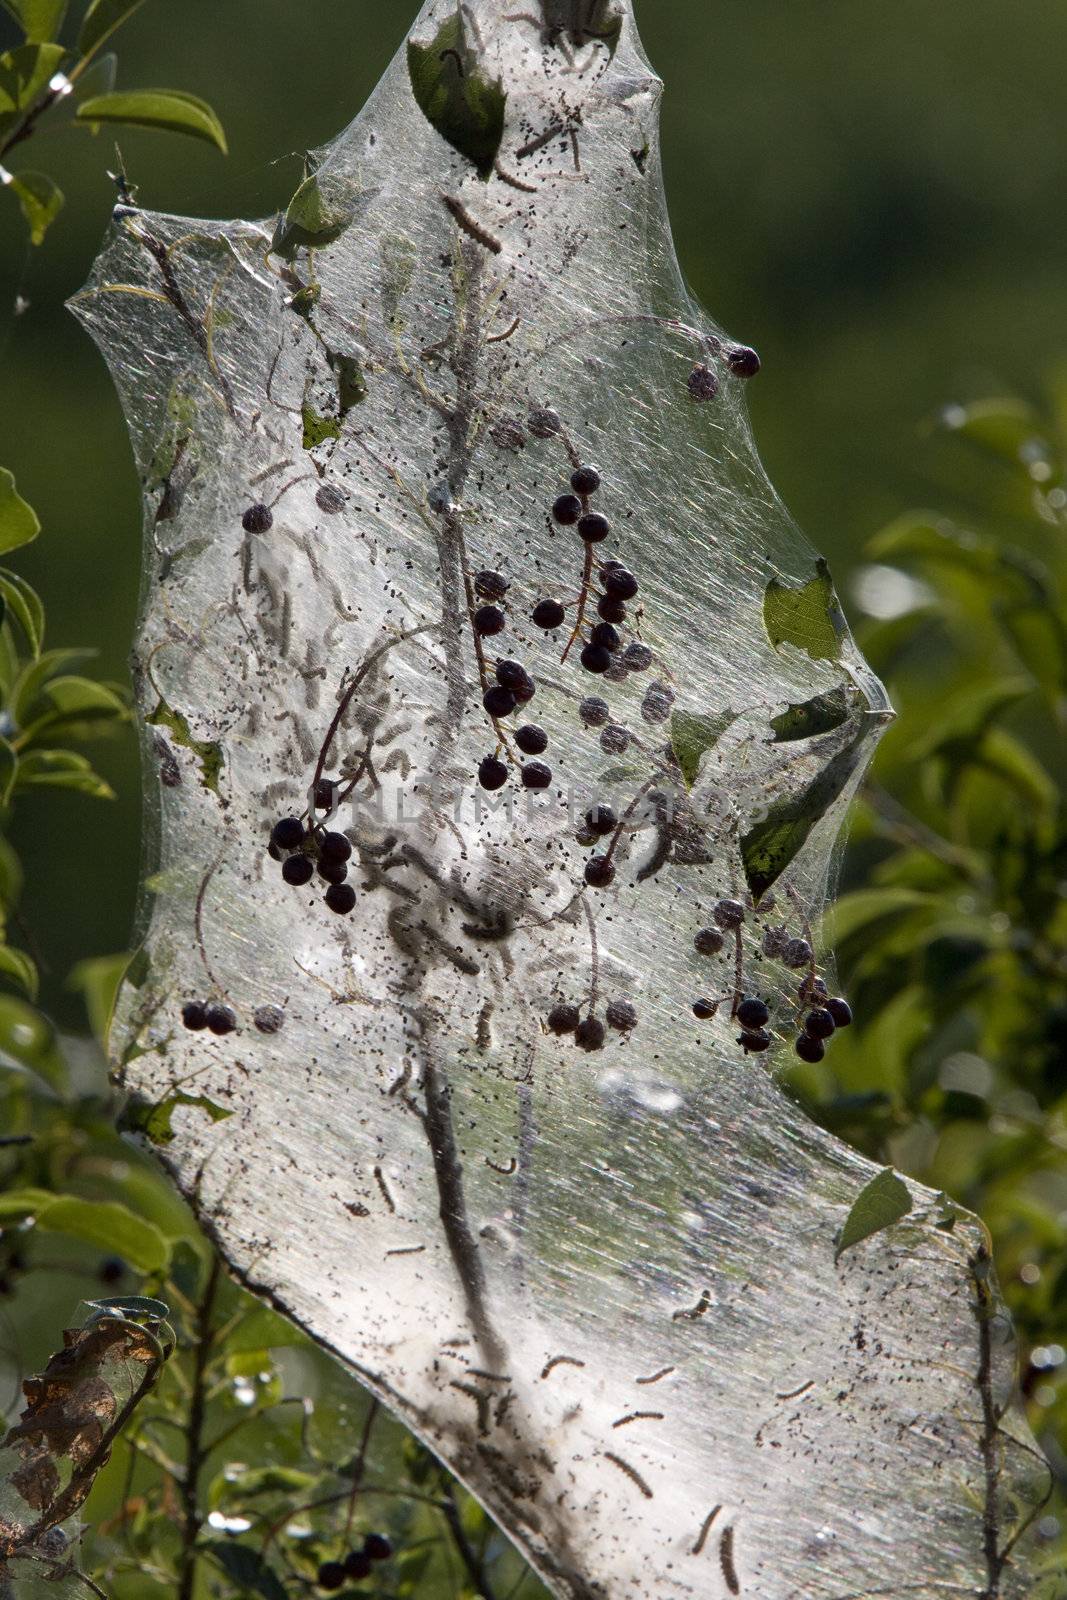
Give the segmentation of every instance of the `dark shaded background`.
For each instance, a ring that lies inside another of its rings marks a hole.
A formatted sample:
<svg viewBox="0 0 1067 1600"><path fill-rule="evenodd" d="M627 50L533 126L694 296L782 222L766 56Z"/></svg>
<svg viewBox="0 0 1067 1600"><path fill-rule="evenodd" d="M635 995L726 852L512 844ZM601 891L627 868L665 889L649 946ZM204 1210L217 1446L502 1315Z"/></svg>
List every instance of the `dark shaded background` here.
<svg viewBox="0 0 1067 1600"><path fill-rule="evenodd" d="M868 535L903 508L937 499L921 443L925 422L946 402L1013 390L1029 394L1067 352L1067 101L1061 80L1067 53L1067 8L1056 0L907 0L892 7L833 0L794 6L771 0L637 0L644 42L668 89L663 113L666 176L679 255L694 290L728 331L757 345L766 367L750 391L756 431L773 481L844 582ZM45 536L16 560L48 602L50 643L96 645L101 675L123 677L139 582L140 515L137 485L117 401L101 361L62 303L85 279L112 204L112 140L63 129L36 137L19 164L49 168L68 193L68 206L42 249L30 252L13 199L0 193L0 457L43 517ZM118 38L120 85L184 87L213 101L230 135L229 161L204 146L148 133L123 132L123 153L146 206L203 216L260 216L284 204L300 175L293 153L328 140L356 113L412 19L415 0L150 0ZM123 948L129 937L139 856L139 780L132 738L99 748L96 761L121 795L112 806L43 793L15 826L31 889L23 911L46 968L43 1003L63 1018L80 1021L80 1005L62 985L76 959ZM20 291L32 306L14 323L10 307Z"/></svg>

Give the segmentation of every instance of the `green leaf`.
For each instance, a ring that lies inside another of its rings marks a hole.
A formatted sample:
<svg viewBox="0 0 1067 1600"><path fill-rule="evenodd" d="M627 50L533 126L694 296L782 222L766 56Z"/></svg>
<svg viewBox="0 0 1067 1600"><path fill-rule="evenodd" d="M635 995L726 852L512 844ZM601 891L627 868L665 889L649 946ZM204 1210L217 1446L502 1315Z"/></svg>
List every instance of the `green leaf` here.
<svg viewBox="0 0 1067 1600"><path fill-rule="evenodd" d="M341 421L357 405L364 401L368 394L368 387L361 364L356 357L331 351L329 361L337 380L339 404L339 413Z"/></svg>
<svg viewBox="0 0 1067 1600"><path fill-rule="evenodd" d="M259 1552L250 1546L231 1541L211 1540L203 1543L200 1548L213 1557L232 1582L242 1590L261 1596L265 1600L287 1600L287 1591L277 1575Z"/></svg>
<svg viewBox="0 0 1067 1600"><path fill-rule="evenodd" d="M0 947L0 974L9 978L19 985L30 1000L36 1000L38 989L38 975L36 965L30 957L21 951L5 944Z"/></svg>
<svg viewBox="0 0 1067 1600"><path fill-rule="evenodd" d="M92 0L85 14L78 40L78 52L83 56L94 53L108 37L140 7L144 0Z"/></svg>
<svg viewBox="0 0 1067 1600"><path fill-rule="evenodd" d="M67 979L67 987L82 995L93 1034L97 1041L105 1045L118 991L131 959L130 953L84 959L75 965Z"/></svg>
<svg viewBox="0 0 1067 1600"><path fill-rule="evenodd" d="M341 428L337 419L318 414L309 404L305 403L302 408L303 436L303 448L309 452L327 440L341 438Z"/></svg>
<svg viewBox="0 0 1067 1600"><path fill-rule="evenodd" d="M36 1223L38 1228L67 1235L120 1257L136 1270L145 1273L159 1271L167 1265L171 1248L163 1235L154 1225L143 1220L117 1201L92 1201L73 1196L51 1196L48 1204L36 1211Z"/></svg>
<svg viewBox="0 0 1067 1600"><path fill-rule="evenodd" d="M854 1202L836 1241L835 1260L847 1249L894 1224L910 1213L912 1206L911 1196L907 1187L891 1168L886 1168L868 1182Z"/></svg>
<svg viewBox="0 0 1067 1600"><path fill-rule="evenodd" d="M1015 468L1022 468L1027 471L1034 460L1050 460L1053 454L1040 417L1033 407L1022 401L1012 398L979 402L965 407L953 405L942 414L942 422L947 431L968 441Z"/></svg>
<svg viewBox="0 0 1067 1600"><path fill-rule="evenodd" d="M671 719L670 743L681 769L687 788L692 788L698 776L702 756L715 745L723 732L736 718L736 713L727 710L719 713L696 714L683 711L674 712Z"/></svg>
<svg viewBox="0 0 1067 1600"><path fill-rule="evenodd" d="M41 1013L22 1000L10 995L0 995L0 1053L35 1073L57 1093L64 1093L67 1086L67 1067L59 1052L55 1033L51 1025Z"/></svg>
<svg viewBox="0 0 1067 1600"><path fill-rule="evenodd" d="M6 805L10 799L19 771L19 758L8 740L0 736L0 805Z"/></svg>
<svg viewBox="0 0 1067 1600"><path fill-rule="evenodd" d="M271 245L271 252L292 260L298 250L322 248L338 239L350 225L354 214L354 207L335 203L324 195L317 176L312 174L305 178L291 199L284 215L277 223ZM306 315L311 306L300 313Z"/></svg>
<svg viewBox="0 0 1067 1600"><path fill-rule="evenodd" d="M89 658L95 653L90 649L67 647L46 652L24 668L18 677L10 695L10 711L19 727L25 726L38 702L45 685L50 679L59 675L66 668Z"/></svg>
<svg viewBox="0 0 1067 1600"><path fill-rule="evenodd" d="M833 756L826 766L804 790L773 803L763 819L757 822L741 839L741 856L748 886L757 903L796 856L807 840L813 828L842 793L861 762L861 742L858 737Z"/></svg>
<svg viewBox="0 0 1067 1600"><path fill-rule="evenodd" d="M10 613L18 622L34 657L39 656L44 637L45 621L44 606L36 592L21 576L7 569L0 568L0 593Z"/></svg>
<svg viewBox="0 0 1067 1600"><path fill-rule="evenodd" d="M112 123L137 126L185 134L212 144L224 154L228 153L224 130L212 108L203 100L180 91L147 89L101 95L83 102L76 110L76 120L86 123Z"/></svg>
<svg viewBox="0 0 1067 1600"><path fill-rule="evenodd" d="M149 725L161 726L166 728L179 746L189 749L199 760L201 781L205 788L218 795L223 762L221 746L215 741L203 741L194 739L187 719L182 713L171 708L161 700L146 720Z"/></svg>
<svg viewBox="0 0 1067 1600"><path fill-rule="evenodd" d="M233 1353L254 1350L267 1350L305 1343L306 1336L297 1326L268 1307L256 1306L237 1322L227 1337L226 1346L228 1352Z"/></svg>
<svg viewBox="0 0 1067 1600"><path fill-rule="evenodd" d="M88 1299L83 1303L95 1313L88 1321L97 1321L104 1317L114 1317L126 1321L149 1325L168 1321L171 1308L163 1301L153 1297L143 1296L120 1296Z"/></svg>
<svg viewBox="0 0 1067 1600"><path fill-rule="evenodd" d="M436 131L474 166L483 181L489 178L503 138L506 100L500 80L487 79L476 51L470 46L462 14L458 12L442 24L431 44L424 46L409 39L407 54L410 82L416 103Z"/></svg>
<svg viewBox="0 0 1067 1600"><path fill-rule="evenodd" d="M79 676L68 675L52 678L43 688L41 697L53 706L56 714L65 719L101 719L124 718L128 715L127 707L119 695L104 684Z"/></svg>
<svg viewBox="0 0 1067 1600"><path fill-rule="evenodd" d="M306 1498L309 1490L319 1481L317 1476L297 1468L276 1464L235 1471L228 1469L219 1475L211 1486L208 1503L214 1508L237 1501L242 1502L263 1494L289 1494Z"/></svg>
<svg viewBox="0 0 1067 1600"><path fill-rule="evenodd" d="M114 799L115 795L109 784L94 770L90 762L80 753L64 750L30 750L20 761L17 774L16 788L45 787L74 791L95 799Z"/></svg>
<svg viewBox="0 0 1067 1600"><path fill-rule="evenodd" d="M33 509L17 492L13 475L6 469L0 467L0 553L4 553L22 546L34 540L40 532L40 523Z"/></svg>
<svg viewBox="0 0 1067 1600"><path fill-rule="evenodd" d="M846 721L850 710L849 691L841 687L798 704L790 704L784 712L771 720L770 725L774 733L773 742L789 742L808 738L835 730Z"/></svg>
<svg viewBox="0 0 1067 1600"><path fill-rule="evenodd" d="M7 185L18 200L24 217L30 229L31 243L36 246L43 242L48 228L58 215L64 203L64 195L55 182L46 174L34 171L23 171L11 176Z"/></svg>
<svg viewBox="0 0 1067 1600"><path fill-rule="evenodd" d="M967 688L940 702L939 714L932 724L928 723L922 737L915 742L910 752L912 761L919 762L941 752L957 758L970 755L999 716L1032 691L1032 686L1026 679L1010 678Z"/></svg>
<svg viewBox="0 0 1067 1600"><path fill-rule="evenodd" d="M764 596L764 623L771 642L776 648L788 643L815 659L839 660L846 626L827 563L820 557L816 563L816 576L799 587L792 587L773 577L767 585Z"/></svg>
<svg viewBox="0 0 1067 1600"><path fill-rule="evenodd" d="M67 8L68 0L3 0L3 2L22 27L28 41L34 43L47 43L53 41L59 33Z"/></svg>
<svg viewBox="0 0 1067 1600"><path fill-rule="evenodd" d="M16 121L20 113L30 109L45 89L67 54L62 46L48 43L27 43L0 56L0 131Z"/></svg>
<svg viewBox="0 0 1067 1600"><path fill-rule="evenodd" d="M234 1112L217 1105L205 1096L193 1096L179 1090L154 1104L132 1096L123 1110L120 1125L123 1131L143 1133L154 1145L161 1146L171 1143L176 1136L172 1123L173 1112L179 1107L191 1107L204 1111L214 1123L229 1118Z"/></svg>
<svg viewBox="0 0 1067 1600"><path fill-rule="evenodd" d="M996 617L1023 664L1033 675L1044 691L1055 698L1067 689L1067 627L1063 616L1055 608L1033 605L996 603L993 608Z"/></svg>

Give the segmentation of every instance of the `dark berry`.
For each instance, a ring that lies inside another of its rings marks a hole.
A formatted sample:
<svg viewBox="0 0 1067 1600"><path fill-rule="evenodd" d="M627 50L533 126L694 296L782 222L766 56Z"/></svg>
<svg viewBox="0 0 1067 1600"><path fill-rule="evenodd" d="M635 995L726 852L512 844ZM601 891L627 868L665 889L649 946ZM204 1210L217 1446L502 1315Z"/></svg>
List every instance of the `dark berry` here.
<svg viewBox="0 0 1067 1600"><path fill-rule="evenodd" d="M579 704L579 714L584 725L592 727L601 726L607 722L610 715L610 709L606 701L597 696L586 696Z"/></svg>
<svg viewBox="0 0 1067 1600"><path fill-rule="evenodd" d="M624 567L604 568L602 575L602 581L605 593L619 600L633 599L639 593L639 584L634 574Z"/></svg>
<svg viewBox="0 0 1067 1600"><path fill-rule="evenodd" d="M769 1047L771 1042L770 1036L764 1029L745 1029L738 1037L738 1043L742 1045L746 1053L764 1051Z"/></svg>
<svg viewBox="0 0 1067 1600"><path fill-rule="evenodd" d="M716 1015L718 1008L718 1003L706 998L699 998L693 1002L692 1009L695 1016L700 1020L709 1020Z"/></svg>
<svg viewBox="0 0 1067 1600"><path fill-rule="evenodd" d="M347 862L352 854L352 846L347 837L342 833L334 831L324 833L319 842L320 853L324 859L339 862Z"/></svg>
<svg viewBox="0 0 1067 1600"><path fill-rule="evenodd" d="M724 354L726 364L731 372L738 377L747 378L753 377L759 372L761 365L760 359L756 351L750 347L736 346L728 347Z"/></svg>
<svg viewBox="0 0 1067 1600"><path fill-rule="evenodd" d="M593 887L608 887L616 876L616 869L610 860L606 856L600 855L595 855L590 857L585 866L584 875L586 883Z"/></svg>
<svg viewBox="0 0 1067 1600"><path fill-rule="evenodd" d="M698 952L704 955L713 956L719 954L724 946L724 936L718 928L706 927L697 932L694 938L694 946Z"/></svg>
<svg viewBox="0 0 1067 1600"><path fill-rule="evenodd" d="M769 957L778 957L782 955L789 941L786 928L781 926L767 928L764 932L762 942L762 952Z"/></svg>
<svg viewBox="0 0 1067 1600"><path fill-rule="evenodd" d="M611 664L611 652L599 644L590 643L583 648L580 658L582 667L591 673L598 674L605 672Z"/></svg>
<svg viewBox="0 0 1067 1600"><path fill-rule="evenodd" d="M763 1028L769 1019L769 1009L763 1001L757 998L745 998L737 1007L736 1016L739 1023L745 1030L757 1030Z"/></svg>
<svg viewBox="0 0 1067 1600"><path fill-rule="evenodd" d="M363 1551L372 1561L381 1561L389 1558L392 1553L392 1544L386 1536L378 1533L369 1533L364 1540Z"/></svg>
<svg viewBox="0 0 1067 1600"><path fill-rule="evenodd" d="M514 735L516 745L524 754L533 755L539 755L547 749L548 743L548 737L544 729L537 725L528 724L519 728Z"/></svg>
<svg viewBox="0 0 1067 1600"><path fill-rule="evenodd" d="M340 1589L344 1584L346 1575L344 1564L334 1561L329 1561L321 1564L318 1569L316 1581L320 1588L332 1591Z"/></svg>
<svg viewBox="0 0 1067 1600"><path fill-rule="evenodd" d="M506 627L506 619L504 614L496 605L486 605L479 608L474 614L474 626L480 636L491 636L500 633Z"/></svg>
<svg viewBox="0 0 1067 1600"><path fill-rule="evenodd" d="M846 1000L841 997L832 997L825 1002L825 1009L832 1018L837 1028L847 1027L852 1023L853 1017L851 1008Z"/></svg>
<svg viewBox="0 0 1067 1600"><path fill-rule="evenodd" d="M271 841L279 850L291 850L299 847L303 842L305 835L304 825L296 817L290 816L280 819L275 825L271 834Z"/></svg>
<svg viewBox="0 0 1067 1600"><path fill-rule="evenodd" d="M575 1031L575 1042L583 1049L590 1052L601 1049L605 1043L606 1032L604 1024L598 1019L594 1017L589 1017L580 1022Z"/></svg>
<svg viewBox="0 0 1067 1600"><path fill-rule="evenodd" d="M831 1037L836 1030L836 1024L832 1015L828 1009L815 1008L805 1017L804 1030L810 1037L820 1040L825 1040Z"/></svg>
<svg viewBox="0 0 1067 1600"><path fill-rule="evenodd" d="M484 570L477 573L474 579L474 590L482 598L489 601L502 601L509 587L508 581L499 573L489 570Z"/></svg>
<svg viewBox="0 0 1067 1600"><path fill-rule="evenodd" d="M494 756L487 756L480 763L478 771L479 782L482 788L488 791L499 790L507 780L508 772L506 764Z"/></svg>
<svg viewBox="0 0 1067 1600"><path fill-rule="evenodd" d="M273 860L281 862L284 858L284 852L274 844L273 840L268 842L267 851L268 854Z"/></svg>
<svg viewBox="0 0 1067 1600"><path fill-rule="evenodd" d="M282 874L284 881L291 886L299 887L308 883L313 875L314 868L310 859L305 856L291 856L283 863Z"/></svg>
<svg viewBox="0 0 1067 1600"><path fill-rule="evenodd" d="M688 378L687 385L691 397L698 402L706 402L715 398L720 388L719 379L709 366L699 362L693 368Z"/></svg>
<svg viewBox="0 0 1067 1600"><path fill-rule="evenodd" d="M335 779L323 778L316 784L314 796L315 807L317 811L332 812L335 807L337 794L339 786Z"/></svg>
<svg viewBox="0 0 1067 1600"><path fill-rule="evenodd" d="M245 531L250 534L263 534L269 531L273 525L273 515L269 507L262 503L254 503L246 509L242 517L242 525Z"/></svg>
<svg viewBox="0 0 1067 1600"><path fill-rule="evenodd" d="M552 509L552 515L555 521L562 525L569 526L577 524L582 515L582 503L576 495L568 493L559 496L554 503Z"/></svg>
<svg viewBox="0 0 1067 1600"><path fill-rule="evenodd" d="M619 656L615 653L612 657L611 664L604 674L605 682L618 683L626 681L628 673Z"/></svg>
<svg viewBox="0 0 1067 1600"><path fill-rule="evenodd" d="M601 597L597 604L597 612L606 623L617 624L623 622L627 615L625 606L621 600L610 595L606 595Z"/></svg>
<svg viewBox="0 0 1067 1600"><path fill-rule="evenodd" d="M509 690L518 697L523 696L530 699L535 691L535 685L527 670L518 662L511 660L501 660L496 664L495 673L498 683Z"/></svg>
<svg viewBox="0 0 1067 1600"><path fill-rule="evenodd" d="M601 733L599 742L603 751L608 754L616 755L624 753L628 748L632 740L632 735L624 726L616 724L609 724Z"/></svg>
<svg viewBox="0 0 1067 1600"><path fill-rule="evenodd" d="M330 859L321 859L318 866L318 872L321 878L326 882L333 885L342 884L348 876L348 867L344 862Z"/></svg>
<svg viewBox="0 0 1067 1600"><path fill-rule="evenodd" d="M798 1057L809 1064L815 1064L822 1061L825 1055L825 1047L822 1041L805 1033L798 1037L795 1044L795 1050Z"/></svg>
<svg viewBox="0 0 1067 1600"><path fill-rule="evenodd" d="M537 627L547 630L557 628L563 623L565 616L565 608L556 600L547 599L538 603L531 614L531 619Z"/></svg>
<svg viewBox="0 0 1067 1600"><path fill-rule="evenodd" d="M237 1018L232 1008L222 1003L215 1003L209 1006L207 1014L207 1021L208 1027L213 1034L222 1037L235 1031L237 1027Z"/></svg>
<svg viewBox="0 0 1067 1600"><path fill-rule="evenodd" d="M673 691L661 683L653 683L647 688L641 707L641 714L644 721L655 724L666 721L670 716L675 696Z"/></svg>
<svg viewBox="0 0 1067 1600"><path fill-rule="evenodd" d="M719 927L725 929L733 929L742 925L745 919L745 913L744 906L737 900L725 898L718 901L713 910L713 919Z"/></svg>
<svg viewBox="0 0 1067 1600"><path fill-rule="evenodd" d="M746 895L746 905L762 915L767 914L774 909L777 903L775 895L767 890L758 900L750 894Z"/></svg>
<svg viewBox="0 0 1067 1600"><path fill-rule="evenodd" d="M354 908L356 903L356 892L348 882L329 886L324 897L325 903L330 910L339 915L349 914Z"/></svg>
<svg viewBox="0 0 1067 1600"><path fill-rule="evenodd" d="M100 1281L106 1285L115 1285L123 1279L126 1273L126 1263L118 1257L108 1257L101 1264L98 1271Z"/></svg>
<svg viewBox="0 0 1067 1600"><path fill-rule="evenodd" d="M562 1003L555 1006L549 1013L547 1019L547 1025L552 1032L561 1036L576 1031L580 1018L578 1007Z"/></svg>
<svg viewBox="0 0 1067 1600"><path fill-rule="evenodd" d="M634 640L626 648L622 657L623 665L630 671L642 671L651 666L653 658L653 651L645 644Z"/></svg>
<svg viewBox="0 0 1067 1600"><path fill-rule="evenodd" d="M182 1020L185 1027L193 1031L203 1030L208 1024L207 1007L202 1003L193 1001L183 1006L182 1013Z"/></svg>
<svg viewBox="0 0 1067 1600"><path fill-rule="evenodd" d="M524 764L521 769L521 780L524 787L531 789L543 789L548 787L552 780L552 771L545 763L538 761L531 761Z"/></svg>
<svg viewBox="0 0 1067 1600"><path fill-rule="evenodd" d="M520 423L516 419L504 417L489 429L491 438L498 448L516 451L524 448L526 441L525 433Z"/></svg>
<svg viewBox="0 0 1067 1600"><path fill-rule="evenodd" d="M591 639L592 644L612 652L616 651L622 642L616 629L611 623L601 622L592 628Z"/></svg>
<svg viewBox="0 0 1067 1600"><path fill-rule="evenodd" d="M585 825L590 832L598 836L604 836L612 832L617 825L618 819L616 813L610 806L598 803L590 808L585 815Z"/></svg>
<svg viewBox="0 0 1067 1600"><path fill-rule="evenodd" d="M578 523L578 533L583 540L588 543L598 543L607 538L611 530L610 521L600 512L590 512L582 516Z"/></svg>
<svg viewBox="0 0 1067 1600"><path fill-rule="evenodd" d="M335 486L328 484L323 484L318 490L316 496L316 502L320 510L329 515L339 514L345 507L345 497L342 491Z"/></svg>
<svg viewBox="0 0 1067 1600"><path fill-rule="evenodd" d="M611 1027L621 1032L627 1032L636 1027L638 1022L638 1013L632 1003L626 1000L617 999L612 1001L607 1005L605 1014L607 1022Z"/></svg>
<svg viewBox="0 0 1067 1600"><path fill-rule="evenodd" d="M548 438L560 433L562 428L562 422L557 412L549 407L534 409L528 416L527 425L531 434L538 438Z"/></svg>
<svg viewBox="0 0 1067 1600"><path fill-rule="evenodd" d="M256 1009L253 1018L254 1024L258 1031L265 1034L274 1034L280 1031L284 1023L285 1017L284 1011L278 1005L266 1004Z"/></svg>
<svg viewBox="0 0 1067 1600"><path fill-rule="evenodd" d="M795 969L807 965L812 960L812 950L810 944L804 939L789 939L785 944L781 952L782 959L787 966Z"/></svg>
<svg viewBox="0 0 1067 1600"><path fill-rule="evenodd" d="M516 708L516 698L512 691L499 685L489 687L483 696L483 707L490 717L497 719L509 716Z"/></svg>
<svg viewBox="0 0 1067 1600"><path fill-rule="evenodd" d="M596 467L589 465L583 465L574 471L571 478L571 485L576 494L583 496L587 496L594 493L600 488L602 480L601 475Z"/></svg>
<svg viewBox="0 0 1067 1600"><path fill-rule="evenodd" d="M359 1551L351 1550L345 1558L344 1569L348 1578L359 1581L368 1577L372 1569L372 1559L368 1551L366 1549Z"/></svg>

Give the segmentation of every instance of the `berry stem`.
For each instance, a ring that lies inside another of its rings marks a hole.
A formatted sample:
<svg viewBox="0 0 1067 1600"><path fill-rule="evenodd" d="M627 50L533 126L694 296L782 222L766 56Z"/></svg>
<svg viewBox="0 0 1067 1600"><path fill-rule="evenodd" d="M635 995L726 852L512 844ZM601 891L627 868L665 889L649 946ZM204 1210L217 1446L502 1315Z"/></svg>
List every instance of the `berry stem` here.
<svg viewBox="0 0 1067 1600"><path fill-rule="evenodd" d="M561 657L561 664L565 662L583 627L585 612L588 601L593 565L593 544L586 543L582 579L575 625Z"/></svg>
<svg viewBox="0 0 1067 1600"><path fill-rule="evenodd" d="M581 898L589 929L591 956L591 980L589 1000L589 1011L591 1016L595 1011L599 995L599 949L595 917L587 895L583 892Z"/></svg>
<svg viewBox="0 0 1067 1600"><path fill-rule="evenodd" d="M731 1009L731 1018L735 1018L743 995L743 948L742 929L740 925L734 928L735 947L734 988Z"/></svg>
<svg viewBox="0 0 1067 1600"><path fill-rule="evenodd" d="M339 702L319 752L311 787L316 788L322 777L338 729L360 685L380 658L398 645L424 632L433 631L437 624L423 624L415 628L408 630L381 645L366 658Z"/></svg>
<svg viewBox="0 0 1067 1600"><path fill-rule="evenodd" d="M801 919L803 935L811 951L811 955L808 970L803 987L813 994L817 973L815 945L810 919L798 892L793 884L787 882L786 887L787 895L797 909Z"/></svg>
<svg viewBox="0 0 1067 1600"><path fill-rule="evenodd" d="M216 858L203 877L198 889L195 905L194 920L195 932L199 953L210 983L218 995L224 992L213 970L207 953L203 930L203 914L205 897L209 883L221 864L224 851L220 851Z"/></svg>
<svg viewBox="0 0 1067 1600"><path fill-rule="evenodd" d="M621 816L614 830L609 844L604 854L605 861L610 863L627 821L631 818L640 802L650 791L654 786L657 780L655 776L646 781L636 793Z"/></svg>

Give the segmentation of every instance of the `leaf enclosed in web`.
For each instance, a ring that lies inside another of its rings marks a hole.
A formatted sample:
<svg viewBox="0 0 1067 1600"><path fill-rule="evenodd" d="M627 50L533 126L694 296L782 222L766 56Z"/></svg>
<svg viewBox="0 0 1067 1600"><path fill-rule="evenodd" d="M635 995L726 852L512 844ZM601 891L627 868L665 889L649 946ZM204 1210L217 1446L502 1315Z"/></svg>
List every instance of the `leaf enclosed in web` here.
<svg viewBox="0 0 1067 1600"><path fill-rule="evenodd" d="M203 1111L213 1121L220 1121L232 1115L232 1111L218 1105L205 1096L198 1096L179 1091L154 1104L133 1096L127 1103L121 1117L121 1126L124 1131L143 1133L154 1145L168 1145L176 1138L171 1118L179 1107L189 1107Z"/></svg>
<svg viewBox="0 0 1067 1600"><path fill-rule="evenodd" d="M701 759L706 752L714 747L725 730L736 718L736 714L729 710L720 713L696 714L678 710L671 717L671 745L687 786L691 788L698 777Z"/></svg>
<svg viewBox="0 0 1067 1600"><path fill-rule="evenodd" d="M827 563L820 557L816 562L816 576L800 586L793 586L773 577L767 584L764 596L764 622L768 636L775 648L787 643L805 652L814 659L839 660L847 630Z"/></svg>
<svg viewBox="0 0 1067 1600"><path fill-rule="evenodd" d="M506 98L500 79L489 79L475 49L471 45L461 11L445 21L430 44L408 43L408 67L412 92L418 106L437 132L474 166L483 181L489 178L503 138Z"/></svg>
<svg viewBox="0 0 1067 1600"><path fill-rule="evenodd" d="M835 1260L848 1249L899 1221L912 1210L911 1196L907 1187L891 1168L886 1168L870 1180L854 1201L836 1241Z"/></svg>
<svg viewBox="0 0 1067 1600"><path fill-rule="evenodd" d="M842 687L797 704L791 704L779 715L771 719L770 725L774 734L774 742L781 743L804 739L832 731L843 724L849 714L850 704L848 691Z"/></svg>
<svg viewBox="0 0 1067 1600"><path fill-rule="evenodd" d="M340 238L355 216L353 206L334 199L325 193L316 174L311 174L301 183L276 227L271 244L271 252L292 261L299 249L320 249Z"/></svg>
<svg viewBox="0 0 1067 1600"><path fill-rule="evenodd" d="M755 823L741 839L741 854L746 880L757 903L796 857L817 824L841 795L863 760L860 743L857 739L837 752L813 781L798 793L785 796L770 806L765 817Z"/></svg>

